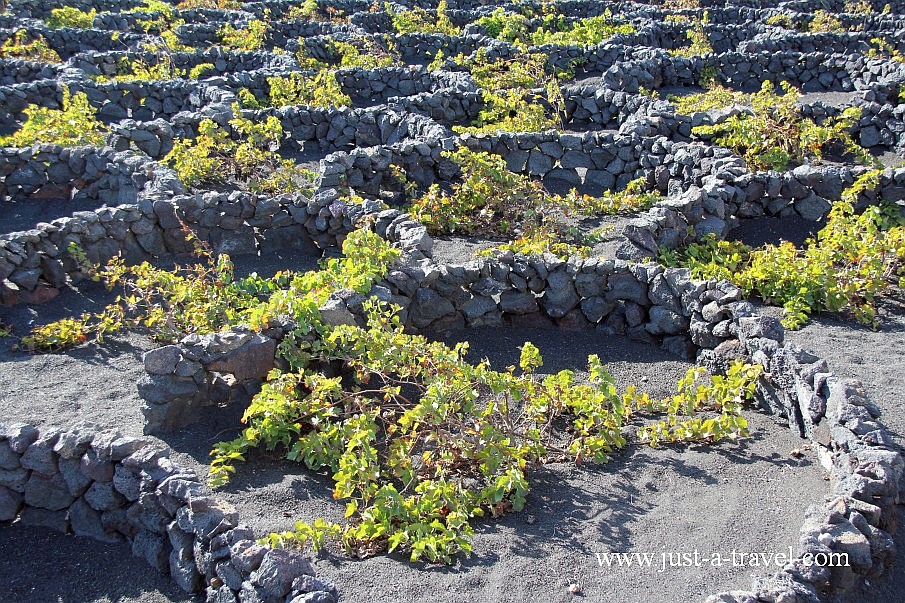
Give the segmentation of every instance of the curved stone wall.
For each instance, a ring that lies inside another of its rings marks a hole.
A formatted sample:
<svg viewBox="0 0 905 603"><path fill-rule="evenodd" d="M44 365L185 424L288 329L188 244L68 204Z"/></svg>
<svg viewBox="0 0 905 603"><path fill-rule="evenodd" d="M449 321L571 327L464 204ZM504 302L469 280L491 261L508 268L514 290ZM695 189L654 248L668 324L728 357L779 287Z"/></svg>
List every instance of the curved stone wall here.
<svg viewBox="0 0 905 603"><path fill-rule="evenodd" d="M216 498L195 473L171 461L169 448L154 438L127 437L95 424L81 423L63 431L38 429L28 424L0 424L0 522L18 518L26 525L38 525L106 542L128 542L134 555L173 579L186 592L197 592L207 587L215 601L229 602L246 601L253 596L260 600L288 602L311 601L335 602L339 596L333 584L317 578L309 559L297 552L258 545L254 531L239 521L238 513L227 503Z"/></svg>
<svg viewBox="0 0 905 603"><path fill-rule="evenodd" d="M838 0L743 1L730 8L709 0L707 35L716 52L692 59L671 55L687 26L664 23L660 2L610 4L581 0L556 3L573 18L598 15L608 7L634 21L638 31L593 47L541 47L558 68L579 60L577 82L563 87L567 126L592 132L453 136L449 126L470 123L483 107L483 96L470 77L458 71L429 71L417 65L486 47L490 57L512 57L515 46L487 38L479 26L467 25L462 36L414 34L395 36L405 67L339 71L339 82L358 108L288 107L243 113L254 121L276 115L287 134L283 150L322 149L319 176L311 195L208 191L188 194L173 172L152 160L164 158L176 137L193 137L202 118L227 124L239 87L265 97L268 77L298 68L293 52L301 45L315 58L330 59L329 40L390 32L391 21L362 0L332 0L328 4L352 16L348 24L277 21L266 42L289 52L235 52L208 47L220 26L289 11L285 0L243 5L240 11L205 9L180 12L179 40L197 51L172 55L181 70L209 61L215 69L199 81L96 83L89 76L114 74L121 59L155 59L139 49L148 38L137 29L137 0L73 0L69 6L101 9L90 30L50 30L38 21L0 17L3 41L19 26L44 37L65 61L62 65L0 60L0 125L9 132L23 122L27 105L60 106L63 85L85 93L113 133L106 149L3 149L0 153L0 195L5 203L27 203L56 197L96 202L96 208L0 237L0 296L5 304L42 302L85 274L67 248L75 243L96 263L121 253L130 262L188 251L185 227L218 252L249 253L295 247L314 251L336 245L362 221L404 250L403 258L368 294L401 307L401 319L412 330L511 325L599 331L661 346L719 372L735 357L755 361L768 368L756 395L762 407L785 418L791 429L811 441L830 477L830 497L809 509L795 560L748 591L716 594L710 602L807 601L880 573L891 558L903 461L862 390L816 357L786 343L779 323L759 315L728 282L693 280L688 271L638 261L703 233L722 236L745 219L771 214L820 220L861 168L805 165L785 173L750 171L738 156L693 137L691 127L724 119L735 110L679 116L669 102L636 93L642 88L695 87L707 70L735 89L755 90L763 80L786 80L808 91L853 92L841 106L809 101L801 110L820 122L850 105L863 109L853 133L866 149L905 150L905 105L894 103L905 78L905 63L867 57L868 33L818 34L779 31L764 22L784 11L797 23L807 23L816 9L831 10L844 24L866 26L903 50L899 15L846 15ZM127 438L88 424L58 432L0 425L0 519L43 524L101 539L126 539L135 553L191 591L207 587L208 601L330 602L339 596L333 585L315 578L306 558L253 545L254 534L194 476L169 461L167 449L151 438ZM380 199L403 200L399 172L421 187L453 180L457 169L441 154L460 145L502 156L513 171L598 194L640 177L668 197L626 224L619 259L529 258L514 253L449 265L432 260L433 241L424 226ZM276 346L293 324L277 321L260 333L245 329L188 338L144 355L145 377L138 384L148 433L180 428L198 419L213 403L227 403L253 394L274 363ZM340 289L319 310L327 324L361 323L364 296ZM452 22L466 24L496 7L477 0L450 1ZM889 201L905 200L905 169L885 170L879 192ZM45 18L58 1L11 0L17 17ZM834 552L848 553L852 567L830 571L805 560ZM345 202L349 190L370 197L362 203ZM436 8L435 0L417 0L403 5ZM905 12L905 2L894 0L893 12Z"/></svg>

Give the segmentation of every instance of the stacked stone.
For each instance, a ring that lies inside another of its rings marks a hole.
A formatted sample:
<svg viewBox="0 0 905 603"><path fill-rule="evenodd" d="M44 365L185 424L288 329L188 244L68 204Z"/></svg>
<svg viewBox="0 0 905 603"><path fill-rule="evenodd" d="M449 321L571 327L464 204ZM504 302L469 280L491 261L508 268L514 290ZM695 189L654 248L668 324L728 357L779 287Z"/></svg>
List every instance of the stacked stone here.
<svg viewBox="0 0 905 603"><path fill-rule="evenodd" d="M414 113L426 116L445 125L471 125L478 117L484 105L483 95L480 91L466 92L451 90L441 94L427 92L404 97L390 97L386 100L390 108L401 113Z"/></svg>
<svg viewBox="0 0 905 603"><path fill-rule="evenodd" d="M774 28L769 28L756 38L735 46L740 52L749 53L780 52L792 51L801 53L826 52L837 54L868 53L871 48L871 40L879 37L890 42L895 50L905 50L905 44L901 40L902 30L869 30L842 32L803 33Z"/></svg>
<svg viewBox="0 0 905 603"><path fill-rule="evenodd" d="M865 102L855 105L861 108L862 114L857 125L857 129L854 134L858 143L864 148L885 150L890 149L902 154L905 150L905 104L899 104L895 105L890 103Z"/></svg>
<svg viewBox="0 0 905 603"><path fill-rule="evenodd" d="M91 423L80 423L67 430L39 429L27 424L0 425L0 521L19 519L26 525L38 525L106 542L128 542L133 554L169 576L186 592L207 591L208 602L225 603L252 601L259 603L335 603L339 596L333 584L317 578L309 560L300 553L257 545L253 529L239 523L238 513L228 504L212 496L206 485L192 472L170 461L170 450L155 438L128 437Z"/></svg>
<svg viewBox="0 0 905 603"><path fill-rule="evenodd" d="M449 161L442 157L442 152L448 145L441 141L420 142L412 141L388 146L384 145L366 148L357 148L348 152L337 152L329 154L321 163L320 188L333 188L341 186L348 186L357 191L375 196L386 190L400 190L401 182L394 172L392 166L403 166L406 179L423 187L429 186L437 180L444 168L453 169ZM326 205L327 201L318 201L319 211ZM324 213L321 217L328 218Z"/></svg>
<svg viewBox="0 0 905 603"><path fill-rule="evenodd" d="M147 36L142 33L134 33L104 26L103 29L83 29L63 28L55 30L47 28L42 25L40 28L35 28L47 41L49 46L65 61L80 53L90 50L101 52L108 52L121 50L124 46L137 51L147 40ZM98 25L102 15L97 15L95 21Z"/></svg>
<svg viewBox="0 0 905 603"><path fill-rule="evenodd" d="M385 106L366 109L335 108L317 109L306 106L288 106L252 111L243 111L243 116L256 121L261 121L272 115L278 118L287 137L283 144L290 148L298 148L306 141L316 141L321 149L328 151L358 147L370 147L385 144L392 144L408 139L417 139L429 142L449 137L444 127L422 115L403 113ZM218 103L198 112L186 112L176 115L171 122L176 136L192 138L196 135L198 124L204 119L212 119L217 123L225 126L233 115L232 109L224 103Z"/></svg>
<svg viewBox="0 0 905 603"><path fill-rule="evenodd" d="M148 187L152 180L147 173L158 165L144 156L129 152L118 153L109 148L79 147L70 148L57 145L40 145L29 148L0 148L0 175L4 176L0 184L0 199L8 199L19 202L26 202L31 198L64 198L95 199L106 204L135 202L140 192Z"/></svg>
<svg viewBox="0 0 905 603"><path fill-rule="evenodd" d="M504 313L518 324L586 329L596 321L602 333L624 333L637 340L661 342L671 352L688 356L700 348L699 362L718 373L736 358L763 364L767 376L758 383L757 399L768 410L787 419L790 428L815 443L822 463L830 474L833 494L826 503L809 508L796 558L775 576L755 579L754 591L715 594L709 601L770 601L781 595L784 601L812 601L816 592L853 587L858 577L880 575L894 550L889 532L895 527L895 509L902 497L899 481L905 467L887 431L877 422L878 411L866 399L858 384L833 378L825 361L783 342L783 329L775 319L756 315L752 304L740 300L740 290L726 282L692 280L685 269L664 269L656 265L593 260L560 260L552 256L533 258L510 254L498 260L479 260L460 265L437 265L429 260L399 265L369 292L380 300L402 305L401 319L411 327L436 329L501 324ZM270 365L279 333L255 335L243 329L189 340L148 353L145 366L171 380L178 373L198 375L195 359L222 345L226 353L215 356L221 364L202 364L203 372L257 366L261 375ZM320 310L327 324L362 324L364 297L349 291L337 291ZM198 390L175 394L166 404L178 420L181 407L190 407ZM851 565L830 569L812 563L832 553L846 553ZM390 214L379 216L378 229L392 228L394 218Z"/></svg>
<svg viewBox="0 0 905 603"><path fill-rule="evenodd" d="M592 128L607 129L617 129L629 118L640 112L650 111L645 106L655 105L665 108L670 106L664 101L637 94L633 94L594 85L580 85L576 86L564 86L562 91L565 102L566 122L574 129ZM691 135L689 131L685 136Z"/></svg>
<svg viewBox="0 0 905 603"><path fill-rule="evenodd" d="M48 80L56 78L60 74L61 67L57 65L22 59L5 59L0 61L0 85L5 86L11 86L17 84L30 83L43 80Z"/></svg>
<svg viewBox="0 0 905 603"><path fill-rule="evenodd" d="M232 102L236 97L229 91L190 80L179 80L144 82L111 82L95 83L85 79L78 79L64 83L57 80L44 80L23 84L0 87L0 106L10 113L0 123L13 124L24 119L23 111L31 104L55 109L61 106L63 85L73 94L81 92L85 93L91 105L98 110L97 119L106 122L120 121L129 118L146 121L162 118L170 120L178 113L186 111L196 111L216 103ZM107 70L115 69L115 62L95 63L101 65Z"/></svg>
<svg viewBox="0 0 905 603"><path fill-rule="evenodd" d="M832 376L825 361L794 346L783 343L783 329L775 319L754 315L752 307L733 323L734 338L702 353L698 360L713 368L725 367L731 359L743 358L763 365L769 378L759 381L757 396L762 405L774 413L787 418L791 429L810 439L830 480L831 494L825 501L809 508L800 534L796 557L774 576L755 578L751 591L733 591L710 596L707 603L745 603L767 601L810 602L829 592L850 590L862 579L881 575L894 556L895 548L892 537L897 525L897 507L905 497L901 482L905 469L905 463L890 434L878 421L879 411L867 398L860 383Z"/></svg>
<svg viewBox="0 0 905 603"><path fill-rule="evenodd" d="M702 144L677 142L661 137L645 137L635 134L626 135L603 132L588 132L581 134L550 133L517 134L503 133L490 136L462 136L462 143L473 151L491 152L504 157L510 170L544 178L554 178L574 186L582 185L587 192L598 195L608 190L622 190L630 180L643 176L659 190L677 194L681 189L696 185L701 185L706 177L731 172L740 174L745 171L743 162L725 149Z"/></svg>
<svg viewBox="0 0 905 603"><path fill-rule="evenodd" d="M169 345L147 352L143 359L147 376L138 381L138 393L144 401L142 409L145 419L145 434L172 430L199 420L201 408L226 403L238 396L256 391L273 366L277 343L290 328L288 323L274 326L262 334L241 328L218 334L186 336L178 345Z"/></svg>
<svg viewBox="0 0 905 603"><path fill-rule="evenodd" d="M164 119L159 118L139 121L132 119L125 119L109 126L113 136L107 141L114 149L124 151L133 146L150 158L156 160L161 160L173 149L175 139L172 125Z"/></svg>
<svg viewBox="0 0 905 603"><path fill-rule="evenodd" d="M5 149L0 155L0 172L6 175L0 192L14 199L30 198L25 194L43 193L68 197L69 188L75 183L84 188L75 196L109 204L132 201L119 207L103 207L94 211L75 212L70 216L39 224L33 229L0 237L0 294L3 304L38 303L54 296L70 275L77 279L82 276L79 263L66 252L71 242L81 247L91 262L103 262L120 253L132 262L165 253L163 226L158 226L159 219L151 202L135 204L139 194L172 196L183 191L173 172L132 153L118 153L86 147L72 149L49 145L28 149ZM177 219L170 227L178 232L184 243L184 234ZM154 180L148 179L149 167L154 173Z"/></svg>
<svg viewBox="0 0 905 603"><path fill-rule="evenodd" d="M353 24L327 22L321 21L309 21L304 19L288 20L273 21L267 35L269 43L277 47L284 47L288 42L304 38L323 36L340 37L344 35L359 35L365 32Z"/></svg>
<svg viewBox="0 0 905 603"><path fill-rule="evenodd" d="M434 60L441 50L445 57L453 57L462 54L469 56L476 52L480 47L488 48L488 59L494 59L493 48L510 45L481 36L457 36L453 37L440 34L408 33L395 36L396 42L403 59L408 62L419 62L428 63Z"/></svg>
<svg viewBox="0 0 905 603"><path fill-rule="evenodd" d="M425 226L407 214L397 209L384 209L385 205L373 200L366 200L361 203L350 203L342 199L335 188L321 188L306 205L299 204L290 209L296 221L303 225L312 239L321 248L340 245L348 233L364 224L373 223L376 232L389 241L397 244L410 259L420 259L430 256L434 244Z"/></svg>
<svg viewBox="0 0 905 603"><path fill-rule="evenodd" d="M52 10L60 7L58 0L11 0L8 4L10 11L18 16L44 19L50 16ZM95 9L99 12L124 12L138 7L143 4L142 0L73 0L66 4L85 12Z"/></svg>
<svg viewBox="0 0 905 603"><path fill-rule="evenodd" d="M622 231L627 240L616 255L626 259L652 257L661 246L671 250L688 241L688 226L693 226L693 239L712 233L722 239L741 219L769 215L784 217L796 215L813 222L825 218L832 205L866 168L801 165L789 172L766 172L750 173L730 158L726 163L713 162L720 171L705 178L702 187L693 186L680 194L659 203L642 215L629 221ZM905 200L905 169L885 170L880 177L879 196L888 201ZM858 204L862 206L876 202L877 193L869 191L859 195Z"/></svg>
<svg viewBox="0 0 905 603"><path fill-rule="evenodd" d="M139 6L139 10L131 10L127 12L118 11L114 12L100 12L95 16L92 27L98 30L103 30L127 32L143 32L143 23L156 17L153 13L141 11Z"/></svg>
<svg viewBox="0 0 905 603"><path fill-rule="evenodd" d="M438 72L431 72L423 68L395 67L383 67L375 69L367 69L354 68L337 70L336 77L343 92L351 97L353 102L357 104L367 103L374 104L387 103L391 97L406 97L425 93L441 97L447 93L460 92L473 92L476 88L471 77L464 73ZM241 88L246 88L261 100L266 99L270 93L267 78L278 76L285 76L292 72L281 73L273 70L259 70L230 75L226 76L226 86L235 93Z"/></svg>
<svg viewBox="0 0 905 603"><path fill-rule="evenodd" d="M139 381L138 392L144 401L145 433L154 433L175 429L197 420L202 409L213 404L225 403L237 398L242 399L255 392L275 362L274 356L278 342L294 326L290 323L277 321L260 334L241 327L219 334L186 336L179 344L156 349L144 355L144 365L148 376ZM361 205L345 205L332 208L336 216L344 216L350 226L341 230L345 234L359 222L372 222L377 234L401 246L407 262L430 254L433 243L424 226L398 210L381 210L379 203L367 202ZM337 324L336 311L342 315L355 316L363 323L363 297L349 292L325 304L321 311L326 323ZM341 244L342 234L332 241L332 245ZM399 295L393 301L406 303L406 299ZM303 211L304 205L292 205Z"/></svg>
<svg viewBox="0 0 905 603"><path fill-rule="evenodd" d="M25 118L24 110L30 105L48 106L52 108L60 108L62 96L56 80L43 80L35 82L0 86L0 125L8 131L18 129L19 125Z"/></svg>
<svg viewBox="0 0 905 603"><path fill-rule="evenodd" d="M632 264L617 260L561 260L553 256L534 258L508 253L499 259L482 259L460 264L438 264L427 258L399 263L369 294L402 307L402 321L417 330L439 330L456 327L510 324L525 326L585 329L597 327L603 334L624 334L635 340L658 344L678 355L689 358L701 347L713 347L735 335L730 324L750 306L739 303L741 291L726 282L692 280L686 269L665 269L655 264ZM153 425L168 429L196 411L197 405L211 396L216 372L233 374L240 385L249 379L262 377L272 365L275 343L283 331L258 336L240 328L231 333L187 338L180 344L149 352L144 361L151 377L138 388L154 415ZM420 234L422 243L430 238L399 210L385 210L377 215L374 224L378 235L410 241ZM362 297L350 293L329 301L321 310L327 323L340 325L337 315L363 322ZM242 366L264 367L248 376ZM225 362L224 355L238 360Z"/></svg>
<svg viewBox="0 0 905 603"><path fill-rule="evenodd" d="M890 79L900 82L905 78L905 66L895 61L869 58L861 54L802 53L788 50L756 53L730 52L690 58L675 57L660 49L641 49L634 53L636 61L617 61L605 71L603 80L606 87L636 93L640 88L653 89L675 86L695 87L706 69L715 69L719 78L737 89L757 90L765 80L773 82L787 81L806 92L867 90Z"/></svg>

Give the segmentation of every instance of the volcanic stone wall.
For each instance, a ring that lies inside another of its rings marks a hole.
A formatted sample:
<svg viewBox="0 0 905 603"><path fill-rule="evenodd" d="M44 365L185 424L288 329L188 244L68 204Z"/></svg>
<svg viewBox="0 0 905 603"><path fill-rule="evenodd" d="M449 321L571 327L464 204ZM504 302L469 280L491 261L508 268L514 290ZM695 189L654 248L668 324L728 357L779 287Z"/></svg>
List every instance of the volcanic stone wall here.
<svg viewBox="0 0 905 603"><path fill-rule="evenodd" d="M767 368L756 393L760 403L813 443L830 478L831 497L809 509L795 560L748 591L718 594L709 602L804 601L879 574L891 559L904 463L859 385L832 375L826 362L786 343L778 321L759 315L729 282L692 280L689 272L643 261L658 251L709 233L721 237L744 219L768 215L819 220L863 168L804 165L785 173L750 171L740 157L693 136L692 127L720 122L744 110L738 107L679 116L670 102L638 93L643 89L697 86L705 74L738 90L759 90L762 81L788 81L806 91L854 92L849 103L863 111L851 133L868 150L905 150L905 105L896 102L905 63L867 56L869 33L821 34L779 31L764 24L765 18L785 11L795 24L808 24L815 9L832 10L845 25L861 25L903 50L900 15L848 15L838 0L744 1L728 8L712 1L705 30L715 53L689 59L669 53L684 42L685 25L665 23L659 3L558 2L572 18L600 15L608 7L637 24L637 30L596 46L542 47L556 68L575 67L579 82L564 88L567 126L593 132L453 136L448 127L472 122L483 107L483 92L450 62L439 72L421 67L339 71L339 82L356 107L321 109L300 106L242 112L255 122L276 115L286 134L283 151L327 151L311 194L262 195L245 192L186 192L173 171L152 160L164 158L177 137L194 137L203 118L227 127L239 87L265 98L268 78L297 70L296 49L322 60L331 60L330 40L391 32L392 22L362 0L336 0L330 5L353 15L348 24L284 21L274 24L261 53L206 48L224 22L242 26L269 8L274 16L288 12L288 2L275 0L234 11L211 9L180 11L179 41L198 50L171 55L179 70L210 62L214 69L198 81L95 82L91 76L116 76L122 60L158 60L139 48L148 38L130 31L114 37L112 29L135 28L137 0L72 1L70 6L103 10L89 30L53 29L26 17L45 18L57 2L12 0L17 19L0 16L0 41L19 28L44 37L66 62L59 65L0 59L0 127L10 132L23 122L28 104L58 108L64 87L85 94L112 131L105 149L4 149L0 154L0 202L97 201L97 208L0 236L0 298L4 304L44 302L68 284L86 277L71 244L96 263L122 254L130 263L189 251L186 228L219 253L251 253L294 248L318 254L364 223L403 249L403 257L367 295L399 306L402 321L411 331L504 325L590 330L652 344L721 372L734 358L757 362ZM102 539L127 539L135 553L191 591L205 587L210 601L334 602L337 590L316 578L304 557L261 548L227 505L213 498L196 477L170 462L166 448L150 438L130 438L86 424L61 432L0 425L0 522L16 518ZM640 177L668 197L626 224L618 259L531 257L512 253L447 265L432 260L433 241L424 226L400 209L405 179L421 187L454 181L459 171L442 153L460 145L502 156L510 170L598 195ZM201 418L210 406L247 400L278 361L275 350L293 323L281 317L259 333L240 326L224 333L194 336L145 354L146 377L139 382L147 433L178 429ZM404 62L422 63L486 48L489 58L514 56L515 46L489 38L473 23L459 36L412 34L395 36ZM319 310L325 324L363 324L365 296L339 289ZM449 17L462 26L496 7L476 0L451 1ZM881 177L880 194L889 202L905 200L905 169L888 170ZM851 567L830 570L808 561L834 552L850 555ZM821 123L843 108L807 102L801 111ZM873 203L877 194L864 194L858 204ZM405 3L435 9L433 0ZM351 192L370 198L349 203Z"/></svg>
<svg viewBox="0 0 905 603"><path fill-rule="evenodd" d="M215 601L231 602L252 600L297 603L304 601L335 602L339 595L330 582L317 578L309 559L300 553L282 549L271 549L258 544L253 530L239 521L238 513L231 505L213 496L209 488L193 472L169 460L170 450L155 438L122 436L119 432L92 423L80 423L64 430L40 429L28 424L0 424L0 522L20 518L23 524L43 526L106 542L128 542L134 555L171 578L186 592L198 592L210 583Z"/></svg>

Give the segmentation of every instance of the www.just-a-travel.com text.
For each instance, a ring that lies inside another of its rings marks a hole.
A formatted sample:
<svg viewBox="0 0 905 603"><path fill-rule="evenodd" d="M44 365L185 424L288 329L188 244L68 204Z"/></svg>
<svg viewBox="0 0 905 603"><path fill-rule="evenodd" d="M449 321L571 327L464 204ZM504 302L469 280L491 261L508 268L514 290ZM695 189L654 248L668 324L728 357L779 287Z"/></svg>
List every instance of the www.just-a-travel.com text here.
<svg viewBox="0 0 905 603"><path fill-rule="evenodd" d="M787 551L777 552L752 552L739 550L703 552L696 549L687 551L635 552L599 552L595 553L599 568L647 568L662 572L669 568L732 567L782 567L799 557L790 546ZM807 553L801 556L801 562L806 566L849 567L848 553Z"/></svg>

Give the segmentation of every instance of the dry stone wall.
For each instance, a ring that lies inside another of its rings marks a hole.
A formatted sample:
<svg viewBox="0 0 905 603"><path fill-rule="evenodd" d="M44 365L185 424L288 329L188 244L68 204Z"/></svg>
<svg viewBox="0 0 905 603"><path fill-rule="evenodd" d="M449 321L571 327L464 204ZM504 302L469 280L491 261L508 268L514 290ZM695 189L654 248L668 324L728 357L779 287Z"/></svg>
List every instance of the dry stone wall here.
<svg viewBox="0 0 905 603"><path fill-rule="evenodd" d="M833 373L825 361L785 342L779 323L757 314L738 288L726 282L694 280L686 269L666 269L643 259L707 233L722 237L746 219L767 215L819 221L862 168L805 165L783 173L750 171L741 158L694 136L692 127L726 120L742 108L678 115L669 100L651 98L639 91L695 86L706 72L737 90L757 90L763 80L787 81L809 92L850 92L846 103L805 102L802 112L820 122L853 105L863 112L852 133L863 147L877 151L905 151L905 108L896 95L905 81L905 63L866 56L871 35L880 35L902 52L902 0L890 2L893 15L849 15L837 0L710 2L705 30L715 52L690 59L672 55L686 26L667 23L660 3L557 2L571 19L599 15L608 8L636 23L636 31L595 46L540 46L555 67L577 66L576 82L563 85L567 128L587 131L455 136L449 127L472 122L484 106L484 91L451 64L436 72L423 67L442 51L447 58L484 48L490 58L512 56L518 50L470 22L496 8L478 0L451 0L449 17L464 28L462 35L410 34L394 36L405 67L339 70L338 81L354 107L322 109L301 106L243 112L256 122L276 115L286 133L283 151L320 150L319 176L310 194L263 195L240 191L188 191L160 161L179 137L194 137L203 118L227 126L240 87L263 99L268 93L267 78L297 71L296 50L329 61L331 40L390 33L393 23L363 0L332 0L328 5L351 17L348 23L277 21L262 52L237 52L209 46L222 23L244 24L268 11L277 18L290 9L286 0L244 4L241 10L202 9L179 12L178 39L195 50L171 55L179 70L210 62L214 69L199 81L97 82L92 76L115 76L120 60L157 60L141 48L149 38L136 30L138 0L74 0L67 5L100 10L90 30L49 30L40 20L59 4L51 0L11 0L14 17L0 16L0 42L19 29L44 37L65 61L59 65L0 59L0 132L11 132L23 122L28 104L58 108L64 88L85 93L111 131L107 149L0 149L0 204L77 200L97 204L90 210L36 224L31 230L0 234L0 298L4 304L43 302L86 275L69 247L77 244L94 263L121 254L130 262L187 252L186 227L218 253L257 253L293 247L315 253L336 245L363 222L403 249L403 258L367 295L398 305L407 328L422 331L501 325L590 330L657 345L718 372L736 357L760 363L768 369L756 392L759 403L813 443L830 478L830 497L809 509L795 559L777 574L757 579L751 591L715 594L708 602L809 601L881 573L893 554L904 461L859 385ZM0 519L47 525L104 540L128 540L133 551L190 591L206 588L208 601L331 602L339 597L336 587L314 576L307 558L255 545L253 533L193 475L168 460L169 451L153 438L127 438L99 426L80 425L61 432L0 425ZM598 195L640 177L668 198L627 223L618 258L577 259L512 254L456 263L437 263L428 231L398 205L405 200L400 174L419 187L454 181L458 169L442 155L460 145L502 156L512 171ZM146 353L140 389L147 434L185 428L215 406L247 399L278 361L274 350L294 324L281 318L259 333L243 328L187 339ZM831 10L844 24L868 30L842 34L778 31L765 21L780 12L805 25L816 9ZM362 323L364 296L340 289L319 309L327 324ZM888 202L905 200L905 168L885 170L879 191ZM829 553L848 553L852 566L830 570L807 561ZM418 0L407 5L435 9L436 2ZM348 202L350 191L366 196L364 202Z"/></svg>
<svg viewBox="0 0 905 603"><path fill-rule="evenodd" d="M156 438L128 437L96 424L80 423L65 430L39 429L27 424L0 424L0 522L18 518L26 525L43 526L106 542L127 542L133 554L170 577L186 592L197 592L209 584L211 600L221 602L260 601L287 603L334 602L340 597L331 582L317 578L309 559L297 552L260 546L253 530L239 521L238 513L231 505L213 496L209 488L195 474L169 459L170 450Z"/></svg>

